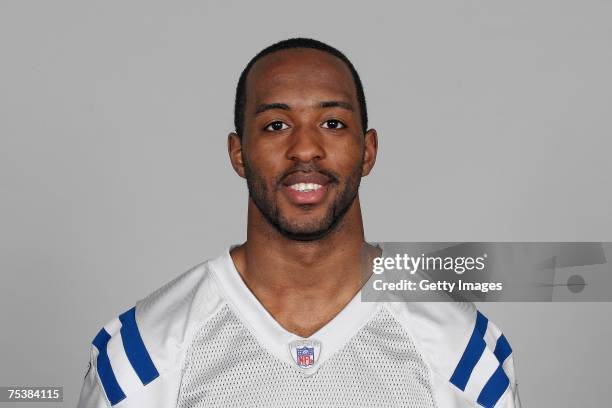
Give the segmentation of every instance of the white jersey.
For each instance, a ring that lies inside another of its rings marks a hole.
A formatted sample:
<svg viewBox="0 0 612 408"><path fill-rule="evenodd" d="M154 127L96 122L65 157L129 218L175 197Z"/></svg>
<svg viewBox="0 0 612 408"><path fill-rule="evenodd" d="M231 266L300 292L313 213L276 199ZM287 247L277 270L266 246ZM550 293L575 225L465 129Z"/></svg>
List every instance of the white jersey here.
<svg viewBox="0 0 612 408"><path fill-rule="evenodd" d="M197 266L161 288L103 327L95 337L91 351L91 368L86 375L78 404L79 408L178 407L182 408L243 407L494 407L515 408L519 406L511 348L502 332L470 303L448 302L362 302L359 294L331 321L309 338L302 338L286 330L275 321L245 285L234 265L228 249L222 256Z"/></svg>

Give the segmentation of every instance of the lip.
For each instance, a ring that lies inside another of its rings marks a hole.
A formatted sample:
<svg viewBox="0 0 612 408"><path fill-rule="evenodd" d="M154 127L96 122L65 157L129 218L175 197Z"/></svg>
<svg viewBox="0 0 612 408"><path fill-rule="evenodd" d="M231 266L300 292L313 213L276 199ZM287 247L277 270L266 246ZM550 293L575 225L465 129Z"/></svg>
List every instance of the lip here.
<svg viewBox="0 0 612 408"><path fill-rule="evenodd" d="M328 190L328 183L315 190L303 192L296 190L286 185L283 185L282 190L292 203L296 205L315 205L319 204L324 201L326 195Z"/></svg>
<svg viewBox="0 0 612 408"><path fill-rule="evenodd" d="M284 179L282 183L282 190L291 202L296 205L317 205L324 201L326 195L331 181L329 177L319 172L308 172L298 171L291 174ZM318 189L310 191L299 191L292 188L290 186L301 183L321 185Z"/></svg>
<svg viewBox="0 0 612 408"><path fill-rule="evenodd" d="M316 172L307 172L300 171L292 173L283 180L282 184L287 187L295 184L302 183L311 183L318 184L322 186L325 186L331 182L330 178L322 173Z"/></svg>

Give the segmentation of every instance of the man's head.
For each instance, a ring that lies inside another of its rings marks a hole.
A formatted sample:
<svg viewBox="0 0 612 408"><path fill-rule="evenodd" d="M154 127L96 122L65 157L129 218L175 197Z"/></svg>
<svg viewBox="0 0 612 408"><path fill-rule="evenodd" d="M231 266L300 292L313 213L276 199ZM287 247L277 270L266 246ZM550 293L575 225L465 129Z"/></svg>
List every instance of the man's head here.
<svg viewBox="0 0 612 408"><path fill-rule="evenodd" d="M313 240L323 237L333 230L355 203L361 178L369 173L375 161L377 143L375 130L366 131L367 115L361 82L351 63L338 50L317 41L305 39L292 39L275 44L265 49L250 61L241 76L237 89L235 111L236 132L229 135L228 147L232 164L239 175L246 178L252 202L267 221L286 237L296 240Z"/></svg>

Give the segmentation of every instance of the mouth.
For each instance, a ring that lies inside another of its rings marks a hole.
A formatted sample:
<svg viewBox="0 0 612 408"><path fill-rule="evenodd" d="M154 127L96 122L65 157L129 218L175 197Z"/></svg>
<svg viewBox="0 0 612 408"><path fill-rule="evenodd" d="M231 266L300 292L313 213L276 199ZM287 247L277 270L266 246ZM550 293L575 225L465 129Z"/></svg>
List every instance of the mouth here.
<svg viewBox="0 0 612 408"><path fill-rule="evenodd" d="M322 185L314 183L295 183L297 184L289 185L288 188L289 188L299 192L302 193L310 192L315 191L323 187Z"/></svg>
<svg viewBox="0 0 612 408"><path fill-rule="evenodd" d="M324 201L328 191L331 181L329 177L321 173L312 173L296 172L285 178L282 184L282 190L291 202L296 205L317 205Z"/></svg>

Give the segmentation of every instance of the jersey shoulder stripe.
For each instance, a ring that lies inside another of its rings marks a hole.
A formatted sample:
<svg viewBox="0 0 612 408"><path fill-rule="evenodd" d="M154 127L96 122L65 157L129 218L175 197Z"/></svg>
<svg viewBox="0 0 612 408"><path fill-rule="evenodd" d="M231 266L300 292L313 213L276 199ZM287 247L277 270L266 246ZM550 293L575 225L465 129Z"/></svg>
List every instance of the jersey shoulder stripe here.
<svg viewBox="0 0 612 408"><path fill-rule="evenodd" d="M144 344L135 319L135 309L137 308L133 307L118 317L121 323L121 336L124 348L129 361L137 374L143 385L146 385L159 376L159 374Z"/></svg>
<svg viewBox="0 0 612 408"><path fill-rule="evenodd" d="M509 380L501 365L499 365L493 374L486 383L478 397L477 401L482 407L491 408L499 401L506 390L509 386Z"/></svg>
<svg viewBox="0 0 612 408"><path fill-rule="evenodd" d="M126 398L126 396L119 384L117 380L110 362L107 350L107 345L111 337L109 333L103 328L102 328L95 337L92 343L98 351L98 354L96 358L96 368L105 393L111 405L115 405L119 402Z"/></svg>
<svg viewBox="0 0 612 408"><path fill-rule="evenodd" d="M512 350L505 336L503 334L497 339L495 350L494 348L494 353L497 358L499 362L503 364L507 357L509 357L512 352Z"/></svg>
<svg viewBox="0 0 612 408"><path fill-rule="evenodd" d="M477 311L476 323L471 336L463 354L450 380L453 384L463 391L464 391L472 372L483 353L485 349L486 345L484 338L488 323L488 319L481 313Z"/></svg>
<svg viewBox="0 0 612 408"><path fill-rule="evenodd" d="M462 391L466 391L471 378L477 386L470 387L468 392L474 395L477 391L476 402L481 406L487 408L495 406L510 386L510 380L504 368L504 362L512 355L512 350L508 341L498 328L478 310L473 330L467 345L449 381Z"/></svg>
<svg viewBox="0 0 612 408"><path fill-rule="evenodd" d="M109 330L114 331L119 328L118 333L109 334L106 328L102 328L91 343L99 351L96 360L96 367L102 386L111 406L115 405L127 397L116 376L126 377L126 368L123 360L127 359L130 368L143 386L148 384L159 376L158 372L142 339L135 316L136 306L122 313L119 317L108 324ZM111 344L112 362L109 356L109 343ZM117 338L121 338L121 347L116 343ZM122 371L115 372L113 365Z"/></svg>

